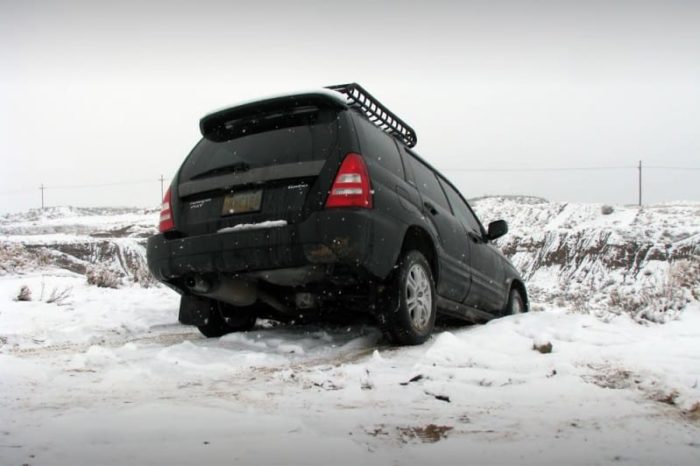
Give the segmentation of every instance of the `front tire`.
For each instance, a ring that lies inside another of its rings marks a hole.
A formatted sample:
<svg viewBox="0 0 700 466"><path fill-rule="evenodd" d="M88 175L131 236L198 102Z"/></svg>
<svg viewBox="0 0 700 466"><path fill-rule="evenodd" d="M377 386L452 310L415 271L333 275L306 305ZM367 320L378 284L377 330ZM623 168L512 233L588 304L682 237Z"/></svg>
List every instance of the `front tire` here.
<svg viewBox="0 0 700 466"><path fill-rule="evenodd" d="M516 289L511 289L505 313L505 315L512 315L521 314L527 312L527 308L524 300L520 292Z"/></svg>
<svg viewBox="0 0 700 466"><path fill-rule="evenodd" d="M379 315L379 322L383 332L390 342L401 345L416 345L424 343L430 336L434 328L437 311L437 298L434 281L429 263L419 251L413 250L403 255L399 262L396 270L387 290L389 297Z"/></svg>
<svg viewBox="0 0 700 466"><path fill-rule="evenodd" d="M249 330L253 328L258 317L252 307L237 307L222 302L218 302L213 306L205 323L197 327L203 335L208 338L216 338L233 332Z"/></svg>

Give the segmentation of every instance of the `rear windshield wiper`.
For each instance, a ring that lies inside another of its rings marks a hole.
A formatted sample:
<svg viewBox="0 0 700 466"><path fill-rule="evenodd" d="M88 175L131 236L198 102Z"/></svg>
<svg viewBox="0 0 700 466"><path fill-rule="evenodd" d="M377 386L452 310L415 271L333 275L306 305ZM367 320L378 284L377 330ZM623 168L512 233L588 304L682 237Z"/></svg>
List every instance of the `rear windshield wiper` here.
<svg viewBox="0 0 700 466"><path fill-rule="evenodd" d="M245 162L238 162L233 164L213 168L197 174L189 178L192 180L199 179L221 174L243 172L250 170L250 165Z"/></svg>

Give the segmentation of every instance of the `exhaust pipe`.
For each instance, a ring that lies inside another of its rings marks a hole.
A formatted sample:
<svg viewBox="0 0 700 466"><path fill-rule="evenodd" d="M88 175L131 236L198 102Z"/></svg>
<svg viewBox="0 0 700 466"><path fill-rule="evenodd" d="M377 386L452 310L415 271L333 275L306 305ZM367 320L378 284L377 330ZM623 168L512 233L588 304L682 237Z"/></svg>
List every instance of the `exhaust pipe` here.
<svg viewBox="0 0 700 466"><path fill-rule="evenodd" d="M189 289L195 293L200 294L208 293L212 288L212 284L198 275L194 276L191 276L186 279L186 285Z"/></svg>
<svg viewBox="0 0 700 466"><path fill-rule="evenodd" d="M255 282L240 278L228 277L221 277L218 281L212 282L198 275L195 275L187 278L185 283L189 290L198 295L224 302L240 307L252 305L258 300L258 290Z"/></svg>
<svg viewBox="0 0 700 466"><path fill-rule="evenodd" d="M255 281L237 277L222 277L214 283L198 275L187 277L185 284L192 293L212 299L225 302L234 306L244 307L252 305L259 299L281 313L293 313L294 311L282 301L270 294L260 289Z"/></svg>

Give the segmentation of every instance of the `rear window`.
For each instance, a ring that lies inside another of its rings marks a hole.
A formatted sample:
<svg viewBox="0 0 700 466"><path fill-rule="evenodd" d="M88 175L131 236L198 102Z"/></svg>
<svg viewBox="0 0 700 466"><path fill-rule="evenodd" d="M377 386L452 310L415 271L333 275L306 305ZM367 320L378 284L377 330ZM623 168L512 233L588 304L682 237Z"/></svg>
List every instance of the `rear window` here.
<svg viewBox="0 0 700 466"><path fill-rule="evenodd" d="M337 149L338 139L338 112L333 109L306 108L271 112L261 115L256 115L232 121L226 123L224 134L218 133L215 141L204 138L195 146L183 165L180 174L181 180L199 179L228 173L241 172L256 168L300 162L324 160Z"/></svg>

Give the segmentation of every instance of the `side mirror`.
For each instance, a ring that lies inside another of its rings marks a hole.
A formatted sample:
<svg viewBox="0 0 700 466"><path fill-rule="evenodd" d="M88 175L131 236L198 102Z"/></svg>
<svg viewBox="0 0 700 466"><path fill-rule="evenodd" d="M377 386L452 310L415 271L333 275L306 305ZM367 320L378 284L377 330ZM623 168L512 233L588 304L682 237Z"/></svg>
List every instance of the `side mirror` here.
<svg viewBox="0 0 700 466"><path fill-rule="evenodd" d="M508 226L506 221L502 220L492 221L488 226L487 236L489 240L494 240L503 236L508 232Z"/></svg>

